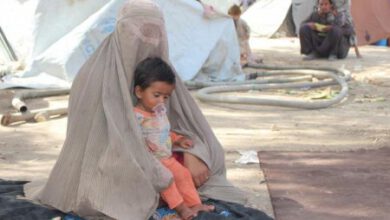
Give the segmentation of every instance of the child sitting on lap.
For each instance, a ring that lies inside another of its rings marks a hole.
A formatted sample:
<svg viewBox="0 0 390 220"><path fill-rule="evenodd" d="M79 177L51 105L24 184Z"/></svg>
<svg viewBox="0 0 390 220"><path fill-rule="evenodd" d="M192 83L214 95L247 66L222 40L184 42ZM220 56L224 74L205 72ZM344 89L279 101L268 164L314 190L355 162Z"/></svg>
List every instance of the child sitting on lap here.
<svg viewBox="0 0 390 220"><path fill-rule="evenodd" d="M193 182L192 177L188 169L179 163L172 155L172 148L178 147L187 148L193 147L192 141L186 137L175 133L170 130L170 123L166 114L165 103L169 98L175 88L175 74L168 64L159 58L147 58L138 64L135 71L134 87L134 91L137 101L134 111L141 128L149 150L164 166L170 170L173 175L173 181L170 186L160 193L163 200L168 204L169 208L176 210L183 220L191 219L197 215L198 211L212 211L215 206L203 205Z"/></svg>

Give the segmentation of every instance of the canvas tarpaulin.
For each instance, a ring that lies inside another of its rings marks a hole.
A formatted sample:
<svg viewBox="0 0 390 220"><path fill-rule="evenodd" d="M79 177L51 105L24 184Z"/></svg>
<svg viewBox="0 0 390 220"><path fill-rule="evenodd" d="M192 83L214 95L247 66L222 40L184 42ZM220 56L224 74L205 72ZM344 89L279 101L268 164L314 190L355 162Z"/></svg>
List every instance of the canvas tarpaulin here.
<svg viewBox="0 0 390 220"><path fill-rule="evenodd" d="M250 27L252 36L265 37L271 37L278 29L285 19L289 9L291 5L291 0L260 0L255 3L250 7L246 10L242 16L242 19L246 21Z"/></svg>
<svg viewBox="0 0 390 220"><path fill-rule="evenodd" d="M212 5L214 9L218 11L227 15L228 14L228 10L232 5L237 4L235 5L240 5L241 0L204 0L200 1L206 4L211 5Z"/></svg>
<svg viewBox="0 0 390 220"><path fill-rule="evenodd" d="M89 0L83 1L72 1L62 0L58 1L38 0L35 12L35 36L31 54L31 58L25 71L17 74L18 78L14 77L7 78L0 84L0 88L19 86L38 88L69 87L73 79L81 66L97 48L106 36L114 30L117 14L120 6L125 2L124 0L96 1ZM161 7L165 16L169 42L170 59L183 80L214 80L219 81L235 79L236 75L240 75L242 71L240 66L239 47L233 23L229 17L219 16L209 19L203 17L203 8L199 2L192 0L155 0Z"/></svg>
<svg viewBox="0 0 390 220"><path fill-rule="evenodd" d="M313 12L315 5L315 1L311 0L292 0L292 12L296 35L300 34L299 33L299 28L303 20L304 20Z"/></svg>
<svg viewBox="0 0 390 220"><path fill-rule="evenodd" d="M364 45L373 43L383 38L390 38L390 0L376 0L372 1L362 0L352 0L352 14L355 24L355 30L357 34L358 40L358 45Z"/></svg>

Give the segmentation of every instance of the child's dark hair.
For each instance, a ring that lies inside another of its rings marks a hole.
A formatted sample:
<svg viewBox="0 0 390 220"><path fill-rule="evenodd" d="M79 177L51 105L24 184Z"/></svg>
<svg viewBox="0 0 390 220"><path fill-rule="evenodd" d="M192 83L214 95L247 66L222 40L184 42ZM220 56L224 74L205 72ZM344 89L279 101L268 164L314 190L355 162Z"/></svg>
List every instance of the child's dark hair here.
<svg viewBox="0 0 390 220"><path fill-rule="evenodd" d="M234 5L230 7L228 11L228 14L232 16L240 16L242 12L241 11L240 7L238 5Z"/></svg>
<svg viewBox="0 0 390 220"><path fill-rule="evenodd" d="M147 58L139 63L136 68L135 71L134 84L134 88L139 85L141 89L145 89L150 86L153 82L160 81L165 82L169 84L175 84L175 75L171 67L165 62L161 58L155 57L150 57L152 58Z"/></svg>
<svg viewBox="0 0 390 220"><path fill-rule="evenodd" d="M333 0L329 0L329 2L331 5L335 5L333 3ZM318 4L320 0L318 0L317 2Z"/></svg>

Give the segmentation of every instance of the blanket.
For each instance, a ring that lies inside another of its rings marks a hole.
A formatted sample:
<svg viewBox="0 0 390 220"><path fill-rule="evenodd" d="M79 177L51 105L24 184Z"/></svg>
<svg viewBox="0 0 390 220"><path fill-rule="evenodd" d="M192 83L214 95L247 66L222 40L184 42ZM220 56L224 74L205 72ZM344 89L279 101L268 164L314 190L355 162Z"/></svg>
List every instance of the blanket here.
<svg viewBox="0 0 390 220"><path fill-rule="evenodd" d="M5 220L43 220L47 219L60 218L64 220L84 220L84 219L76 215L68 213L63 213L59 211L33 203L30 201L19 198L18 196L23 196L23 185L28 181L8 181L0 179L0 219ZM268 220L272 219L264 213L255 209L248 208L239 204L209 199L206 203L213 205L216 207L215 211L209 213L201 212L195 220ZM153 216L148 219L150 220L170 220L177 216L176 212L165 207L161 207L154 211Z"/></svg>

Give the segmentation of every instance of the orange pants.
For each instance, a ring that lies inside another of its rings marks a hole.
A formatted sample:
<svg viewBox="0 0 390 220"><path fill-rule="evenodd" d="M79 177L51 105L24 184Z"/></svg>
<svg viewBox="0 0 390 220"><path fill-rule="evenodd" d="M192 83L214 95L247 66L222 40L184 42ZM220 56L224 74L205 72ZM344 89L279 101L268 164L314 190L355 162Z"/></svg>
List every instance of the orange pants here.
<svg viewBox="0 0 390 220"><path fill-rule="evenodd" d="M195 205L201 204L201 201L192 179L192 177L188 169L182 165L175 159L175 158L171 157L166 159L165 158L160 160L162 164L170 170L173 175L174 180L169 187L159 193L162 197L162 198L168 205L170 209L173 209L183 202L186 206L191 207Z"/></svg>

